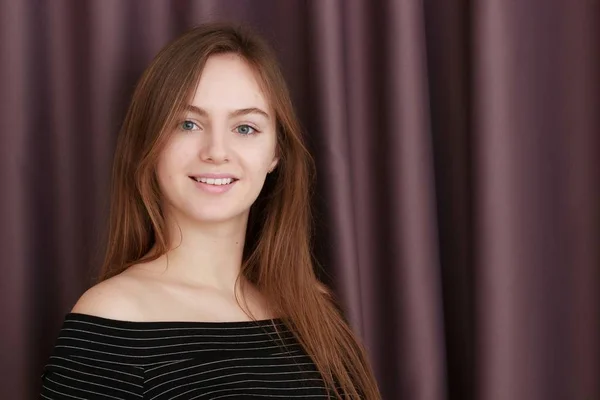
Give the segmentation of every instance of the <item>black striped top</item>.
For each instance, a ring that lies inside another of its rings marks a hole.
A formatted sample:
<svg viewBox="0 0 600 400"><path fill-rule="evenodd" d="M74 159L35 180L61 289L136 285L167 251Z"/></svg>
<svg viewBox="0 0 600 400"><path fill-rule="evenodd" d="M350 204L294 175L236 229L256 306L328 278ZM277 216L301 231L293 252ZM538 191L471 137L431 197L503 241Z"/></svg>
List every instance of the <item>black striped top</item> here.
<svg viewBox="0 0 600 400"><path fill-rule="evenodd" d="M42 374L41 398L54 400L71 399L148 399L153 400L305 398L326 399L327 394L321 377L312 361L280 319L230 322L132 322L109 319L83 314L67 314L52 354Z"/></svg>

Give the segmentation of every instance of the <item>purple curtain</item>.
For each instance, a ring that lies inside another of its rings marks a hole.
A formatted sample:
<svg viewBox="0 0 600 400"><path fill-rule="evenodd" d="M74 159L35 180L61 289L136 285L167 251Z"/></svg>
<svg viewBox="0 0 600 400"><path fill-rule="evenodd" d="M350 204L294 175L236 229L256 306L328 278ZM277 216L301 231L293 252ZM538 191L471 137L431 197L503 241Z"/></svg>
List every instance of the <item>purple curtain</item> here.
<svg viewBox="0 0 600 400"><path fill-rule="evenodd" d="M241 21L261 31L277 49L318 166L316 251L323 279L333 286L351 324L368 349L384 399L439 400L600 400L600 1L384 0L147 0L143 1L89 0L0 0L0 252L3 264L0 286L0 392L5 399L37 399L39 378L65 314L91 282L100 260L107 208L109 174L115 139L136 80L155 53L176 35L201 22L219 20Z"/></svg>

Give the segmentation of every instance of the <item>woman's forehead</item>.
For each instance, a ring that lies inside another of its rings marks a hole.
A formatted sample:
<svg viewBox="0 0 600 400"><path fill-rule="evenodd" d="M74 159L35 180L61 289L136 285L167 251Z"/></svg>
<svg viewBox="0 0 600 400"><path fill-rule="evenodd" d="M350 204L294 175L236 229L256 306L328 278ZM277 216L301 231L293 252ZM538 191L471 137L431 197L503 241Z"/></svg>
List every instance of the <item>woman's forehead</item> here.
<svg viewBox="0 0 600 400"><path fill-rule="evenodd" d="M241 57L235 54L220 54L209 57L203 69L190 100L191 105L209 113L247 109L259 109L271 114L269 101L261 86L258 75L252 67Z"/></svg>

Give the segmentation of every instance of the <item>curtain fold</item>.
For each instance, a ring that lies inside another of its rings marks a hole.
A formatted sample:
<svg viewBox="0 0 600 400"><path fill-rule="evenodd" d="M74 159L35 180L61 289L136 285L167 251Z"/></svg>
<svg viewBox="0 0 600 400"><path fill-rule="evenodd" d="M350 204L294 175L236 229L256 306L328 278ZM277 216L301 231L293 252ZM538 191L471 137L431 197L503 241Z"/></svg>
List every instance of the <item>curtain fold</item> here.
<svg viewBox="0 0 600 400"><path fill-rule="evenodd" d="M599 165L598 84L599 2L550 2L541 7L529 3L489 2L479 3L475 13L475 53L474 118L477 164L476 243L478 397L487 399L526 398L586 399L600 396L598 379L599 365L598 336L600 265L598 254Z"/></svg>

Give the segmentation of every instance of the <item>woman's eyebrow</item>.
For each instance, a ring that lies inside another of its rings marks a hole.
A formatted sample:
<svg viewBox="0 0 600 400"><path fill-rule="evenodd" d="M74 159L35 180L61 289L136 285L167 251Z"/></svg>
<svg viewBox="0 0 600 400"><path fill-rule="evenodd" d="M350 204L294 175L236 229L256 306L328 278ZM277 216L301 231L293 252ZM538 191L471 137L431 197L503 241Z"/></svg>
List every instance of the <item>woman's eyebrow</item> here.
<svg viewBox="0 0 600 400"><path fill-rule="evenodd" d="M262 116L268 120L271 119L269 114L265 111L259 108L255 107L250 107L234 110L229 113L229 117L237 117L250 114L257 114ZM205 109L192 105L187 105L185 108L186 111L194 113L202 117L208 117L209 113Z"/></svg>
<svg viewBox="0 0 600 400"><path fill-rule="evenodd" d="M251 107L249 108L245 108L236 110L229 113L230 117L236 117L251 114L256 114L261 115L267 119L271 119L268 113L259 108L255 107Z"/></svg>

